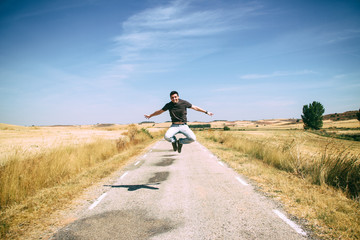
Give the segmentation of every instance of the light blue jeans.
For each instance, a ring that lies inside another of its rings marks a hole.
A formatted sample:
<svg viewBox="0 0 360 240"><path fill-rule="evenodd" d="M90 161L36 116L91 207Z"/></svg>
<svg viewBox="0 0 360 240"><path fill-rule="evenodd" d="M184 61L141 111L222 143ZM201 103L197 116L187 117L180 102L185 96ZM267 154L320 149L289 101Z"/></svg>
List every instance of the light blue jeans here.
<svg viewBox="0 0 360 240"><path fill-rule="evenodd" d="M176 134L181 133L187 138L180 138L179 141L182 144L188 144L193 142L196 141L196 137L192 130L190 129L188 125L186 125L172 124L165 134L164 139L170 142L174 142L177 140L175 136Z"/></svg>

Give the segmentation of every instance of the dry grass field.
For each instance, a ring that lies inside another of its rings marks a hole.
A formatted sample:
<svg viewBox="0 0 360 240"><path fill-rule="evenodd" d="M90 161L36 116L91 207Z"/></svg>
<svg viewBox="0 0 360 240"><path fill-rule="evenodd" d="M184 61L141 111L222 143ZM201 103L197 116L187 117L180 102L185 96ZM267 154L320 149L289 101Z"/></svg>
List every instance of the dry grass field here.
<svg viewBox="0 0 360 240"><path fill-rule="evenodd" d="M127 131L125 126L120 125L116 128L89 126L66 126L62 127L58 126L50 127L23 127L0 124L0 164L4 162L8 157L9 154L13 154L15 152L22 152L28 154L39 153L54 148L58 147L61 145L71 145L73 146L90 143L100 139L117 139L123 133Z"/></svg>
<svg viewBox="0 0 360 240"><path fill-rule="evenodd" d="M360 142L346 140L320 135L316 132L300 130L300 126L284 120L264 120L265 124L249 122L241 122L231 123L225 122L217 123L219 130L197 131L198 140L240 173L246 176L258 186L265 194L278 200L283 203L288 212L299 219L321 239L359 239L360 233ZM334 121L327 121L324 125L326 129L321 131L332 131L338 134L360 134L359 124L358 120ZM230 126L230 131L220 130L225 126Z"/></svg>
<svg viewBox="0 0 360 240"><path fill-rule="evenodd" d="M52 127L22 127L0 124L0 131L0 239L24 239L34 226L43 226L48 216L53 212L65 206L85 189L125 165L131 157L141 153L144 148L164 134L153 128L151 132L146 129L133 125L58 126Z"/></svg>
<svg viewBox="0 0 360 240"><path fill-rule="evenodd" d="M359 174L360 170L360 142L328 137L349 134L360 134L359 122L355 120L336 121L324 120L324 130L316 132L303 131L303 126L294 119L273 119L256 121L219 121L211 122L211 131L197 131L198 140L206 146L237 171L246 176L258 186L261 191L283 203L288 212L299 219L321 239L358 239L360 232ZM104 124L81 126L68 126L24 127L4 124L0 124L0 239L26 239L34 228L46 227L46 219L55 211L65 207L85 189L125 165L131 157L137 155L148 145L163 136L164 132L172 123L149 123L126 125ZM225 126L229 127L231 131L222 131ZM195 122L190 124L204 124Z"/></svg>
<svg viewBox="0 0 360 240"><path fill-rule="evenodd" d="M288 129L286 130L293 129L303 129L303 123L299 122L295 119L265 119L267 120L247 121L216 121L211 123L211 128L223 128L224 126L228 126L235 130L239 130L243 129L247 130L254 129ZM323 128L359 128L360 126L359 121L355 119L338 121L324 120L323 123Z"/></svg>

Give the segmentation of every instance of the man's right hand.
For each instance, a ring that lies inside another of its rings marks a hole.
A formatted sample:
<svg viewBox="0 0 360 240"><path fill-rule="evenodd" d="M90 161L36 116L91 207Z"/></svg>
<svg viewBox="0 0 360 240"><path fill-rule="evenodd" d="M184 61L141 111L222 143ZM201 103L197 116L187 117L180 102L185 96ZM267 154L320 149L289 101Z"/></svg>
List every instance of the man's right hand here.
<svg viewBox="0 0 360 240"><path fill-rule="evenodd" d="M150 119L150 118L158 115L163 113L165 111L161 109L157 111L156 111L150 115L145 115L144 114L145 118Z"/></svg>

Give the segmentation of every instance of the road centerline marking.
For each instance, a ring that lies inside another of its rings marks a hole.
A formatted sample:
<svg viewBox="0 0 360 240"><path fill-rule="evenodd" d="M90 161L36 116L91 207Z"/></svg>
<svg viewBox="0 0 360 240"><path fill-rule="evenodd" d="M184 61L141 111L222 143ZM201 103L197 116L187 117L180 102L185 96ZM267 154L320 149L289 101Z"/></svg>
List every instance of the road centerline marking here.
<svg viewBox="0 0 360 240"><path fill-rule="evenodd" d="M107 194L108 193L104 193L89 207L89 211L90 210L96 207L104 198Z"/></svg>
<svg viewBox="0 0 360 240"><path fill-rule="evenodd" d="M120 178L121 179L123 179L129 172L128 171L124 173Z"/></svg>
<svg viewBox="0 0 360 240"><path fill-rule="evenodd" d="M298 233L304 236L308 235L305 233L307 232L305 232L295 223L289 219L282 213L279 210L275 209L272 211L281 219L291 227Z"/></svg>

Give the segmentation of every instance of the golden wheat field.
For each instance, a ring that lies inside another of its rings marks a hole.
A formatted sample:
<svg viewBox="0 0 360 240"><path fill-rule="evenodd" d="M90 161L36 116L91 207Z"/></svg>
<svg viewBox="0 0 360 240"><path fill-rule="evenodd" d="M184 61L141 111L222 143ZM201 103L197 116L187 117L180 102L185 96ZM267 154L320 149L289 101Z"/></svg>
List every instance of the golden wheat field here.
<svg viewBox="0 0 360 240"><path fill-rule="evenodd" d="M261 142L269 146L277 148L287 148L296 147L298 152L302 154L313 155L318 154L322 152L326 149L347 149L348 152L360 154L360 142L343 140L319 136L314 134L310 132L299 131L285 130L280 131L278 130L260 130L258 131L238 131L233 133L235 137L248 139L249 140Z"/></svg>
<svg viewBox="0 0 360 240"><path fill-rule="evenodd" d="M23 152L27 154L39 153L40 152L63 145L72 145L74 146L86 143L90 143L100 139L116 139L120 137L122 133L126 131L126 127L116 129L111 131L105 129L87 126L78 126L56 127L20 127L12 126L14 127L7 126L7 129L3 123L1 128L5 129L0 132L0 164L5 161L9 154L16 152Z"/></svg>
<svg viewBox="0 0 360 240"><path fill-rule="evenodd" d="M252 129L303 129L303 123L299 122L295 119L264 119L266 120L248 121L216 121L211 123L211 128L221 128L225 126L228 126L234 129L247 129L245 130ZM359 128L360 124L358 120L354 119L349 120L338 121L326 120L323 121L323 128Z"/></svg>

